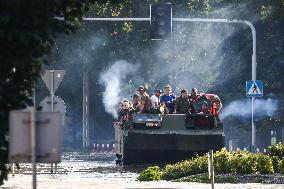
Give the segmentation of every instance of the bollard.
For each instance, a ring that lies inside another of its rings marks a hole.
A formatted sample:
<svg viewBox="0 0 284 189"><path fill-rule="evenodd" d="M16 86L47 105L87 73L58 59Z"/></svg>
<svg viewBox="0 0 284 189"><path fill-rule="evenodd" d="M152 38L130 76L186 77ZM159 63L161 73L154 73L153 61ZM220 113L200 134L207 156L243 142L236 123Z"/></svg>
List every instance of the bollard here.
<svg viewBox="0 0 284 189"><path fill-rule="evenodd" d="M96 150L98 153L99 149L99 144L96 144Z"/></svg>
<svg viewBox="0 0 284 189"><path fill-rule="evenodd" d="M240 151L240 148L237 148L237 151Z"/></svg>
<svg viewBox="0 0 284 189"><path fill-rule="evenodd" d="M113 144L112 147L112 153L115 153L115 144Z"/></svg>
<svg viewBox="0 0 284 189"><path fill-rule="evenodd" d="M265 154L267 152L265 148L263 151Z"/></svg>
<svg viewBox="0 0 284 189"><path fill-rule="evenodd" d="M214 189L214 181L215 183L214 179L214 175L215 177L214 172L214 161L213 150L210 150L208 153L208 175L211 182L211 188Z"/></svg>
<svg viewBox="0 0 284 189"><path fill-rule="evenodd" d="M14 177L15 173L15 165L16 164L12 163L12 174Z"/></svg>
<svg viewBox="0 0 284 189"><path fill-rule="evenodd" d="M53 163L51 163L51 170L50 170L52 174L53 172Z"/></svg>
<svg viewBox="0 0 284 189"><path fill-rule="evenodd" d="M55 163L55 172L57 172L57 163Z"/></svg>
<svg viewBox="0 0 284 189"><path fill-rule="evenodd" d="M97 150L98 152L102 149L101 148L100 144L97 144Z"/></svg>
<svg viewBox="0 0 284 189"><path fill-rule="evenodd" d="M110 143L104 144L100 144L96 143L92 146L94 147L94 152L105 153L114 153L115 151L115 144L108 144Z"/></svg>
<svg viewBox="0 0 284 189"><path fill-rule="evenodd" d="M11 164L9 164L9 166L12 172L12 176L15 176L15 168L14 170L15 164L13 163Z"/></svg>

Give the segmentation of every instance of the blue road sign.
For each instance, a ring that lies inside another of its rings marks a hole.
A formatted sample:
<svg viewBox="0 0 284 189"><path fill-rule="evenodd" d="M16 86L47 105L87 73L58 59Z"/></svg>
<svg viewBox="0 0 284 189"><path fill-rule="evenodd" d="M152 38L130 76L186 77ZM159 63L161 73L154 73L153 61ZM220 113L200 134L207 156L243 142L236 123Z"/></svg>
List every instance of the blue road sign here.
<svg viewBox="0 0 284 189"><path fill-rule="evenodd" d="M248 80L250 81L246 81L246 96L249 97L262 97L263 95L263 82L261 80L257 80L253 81L254 80Z"/></svg>

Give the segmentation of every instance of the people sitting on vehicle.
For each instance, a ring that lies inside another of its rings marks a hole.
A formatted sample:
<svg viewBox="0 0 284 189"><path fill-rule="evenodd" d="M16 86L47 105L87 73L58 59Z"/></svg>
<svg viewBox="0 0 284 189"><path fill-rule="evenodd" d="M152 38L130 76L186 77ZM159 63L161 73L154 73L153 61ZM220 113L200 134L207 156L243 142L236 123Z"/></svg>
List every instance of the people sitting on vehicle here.
<svg viewBox="0 0 284 189"><path fill-rule="evenodd" d="M139 114L144 113L148 113L150 112L151 104L151 100L144 87L142 86L140 86L137 91L139 91L140 95L140 104L139 111L137 113Z"/></svg>
<svg viewBox="0 0 284 189"><path fill-rule="evenodd" d="M197 88L192 88L191 96L190 94L189 96L189 100L192 102L196 101L200 96L200 94L198 92Z"/></svg>
<svg viewBox="0 0 284 189"><path fill-rule="evenodd" d="M222 109L222 105L221 101L217 95L213 94L206 94L206 95L210 100L212 103L212 109L210 110L213 115L218 115L221 109Z"/></svg>
<svg viewBox="0 0 284 189"><path fill-rule="evenodd" d="M188 93L186 89L182 89L181 91L181 95L180 96L176 98L174 105L174 109L173 113L176 114L176 113L179 114L188 114L189 112L190 107L190 103Z"/></svg>
<svg viewBox="0 0 284 189"><path fill-rule="evenodd" d="M139 99L139 95L138 94L134 94L133 96L133 100L132 103L134 111L137 112L139 111L140 104Z"/></svg>
<svg viewBox="0 0 284 189"><path fill-rule="evenodd" d="M215 116L217 121L218 121L219 126L222 126L223 124L221 120L220 121L219 113L222 108L222 103L218 96L214 94L206 94L206 95L210 100L212 102L212 106L210 110L210 113L214 115Z"/></svg>
<svg viewBox="0 0 284 189"><path fill-rule="evenodd" d="M210 114L211 106L212 108L212 103L208 97L204 94L200 94L200 96L194 103L194 108L196 112L204 114Z"/></svg>
<svg viewBox="0 0 284 189"><path fill-rule="evenodd" d="M118 116L118 120L117 122L121 127L121 128L125 129L129 129L131 126L132 114L133 116L134 111L132 107L131 106L131 102L130 102L126 99L122 101L121 109Z"/></svg>
<svg viewBox="0 0 284 189"><path fill-rule="evenodd" d="M200 99L200 94L198 92L197 88L192 88L192 91L190 96L189 94L190 107L190 111L191 113L195 113L196 111L193 106L193 104L199 97Z"/></svg>
<svg viewBox="0 0 284 189"><path fill-rule="evenodd" d="M165 94L161 96L160 100L161 106L165 111L163 112L169 114L173 113L174 109L174 104L173 104L175 97L175 96L171 94L171 87L170 85L166 85L165 88Z"/></svg>
<svg viewBox="0 0 284 189"><path fill-rule="evenodd" d="M160 105L160 97L162 93L162 91L160 90L156 90L155 92L151 97L151 101L152 107L159 107Z"/></svg>
<svg viewBox="0 0 284 189"><path fill-rule="evenodd" d="M121 105L121 109L118 116L119 120L122 120L129 121L132 113L133 113L133 111L130 106L130 102L126 99L124 100L123 100Z"/></svg>

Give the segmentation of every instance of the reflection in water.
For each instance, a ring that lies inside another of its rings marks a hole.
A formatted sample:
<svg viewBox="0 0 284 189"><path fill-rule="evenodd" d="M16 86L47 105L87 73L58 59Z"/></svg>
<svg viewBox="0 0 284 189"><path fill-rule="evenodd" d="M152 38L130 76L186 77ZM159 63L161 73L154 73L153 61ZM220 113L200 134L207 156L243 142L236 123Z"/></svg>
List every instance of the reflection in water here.
<svg viewBox="0 0 284 189"><path fill-rule="evenodd" d="M119 189L132 188L130 189L139 188L168 188L166 189L175 188L201 188L208 189L212 187L208 184L188 183L179 183L163 181L155 182L140 182L136 181L138 174L145 166L132 166L124 167L116 166L114 161L115 157L113 154L91 154L69 153L64 153L62 156L62 162L58 164L58 168L56 174L50 174L50 164L37 164L37 188L42 189L89 189L93 188L98 189L108 189L112 188ZM9 180L0 188L7 189L28 189L32 188L31 164L20 164L21 169L16 171L15 176L9 176ZM249 184L238 185L230 184L216 186L216 188L234 188L238 189L253 188L283 188L283 185L271 185Z"/></svg>

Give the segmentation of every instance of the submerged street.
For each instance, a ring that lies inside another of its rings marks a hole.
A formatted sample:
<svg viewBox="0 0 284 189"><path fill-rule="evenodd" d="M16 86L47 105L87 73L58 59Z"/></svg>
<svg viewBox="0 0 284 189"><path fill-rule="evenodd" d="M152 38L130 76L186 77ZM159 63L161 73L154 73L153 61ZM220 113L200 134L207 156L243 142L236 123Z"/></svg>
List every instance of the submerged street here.
<svg viewBox="0 0 284 189"><path fill-rule="evenodd" d="M150 182L138 182L136 179L143 168L144 167L120 167L116 166L114 161L115 157L111 154L90 154L68 153L62 154L62 162L58 164L58 168L57 173L50 174L50 164L37 164L37 188L42 189L67 189L65 188L74 189L88 189L92 188L99 189L107 189L114 188L118 189L151 188L164 188L168 189L181 188L201 188L208 189L212 186L208 184L190 183L180 183L164 181ZM32 188L31 164L20 164L21 169L15 171L15 176L9 175L9 178L0 189L28 189ZM216 184L215 188L227 189L247 189L251 188L260 189L280 189L284 188L284 185L246 184Z"/></svg>
<svg viewBox="0 0 284 189"><path fill-rule="evenodd" d="M116 1L112 0L47 0L0 0L0 189L212 189L284 189L284 4L284 0L188 0L176 1L151 0L147 1L135 0ZM213 186L213 181L221 183ZM61 162L56 165L49 162ZM125 165L119 167L116 162Z"/></svg>

